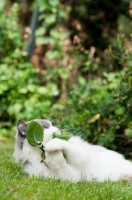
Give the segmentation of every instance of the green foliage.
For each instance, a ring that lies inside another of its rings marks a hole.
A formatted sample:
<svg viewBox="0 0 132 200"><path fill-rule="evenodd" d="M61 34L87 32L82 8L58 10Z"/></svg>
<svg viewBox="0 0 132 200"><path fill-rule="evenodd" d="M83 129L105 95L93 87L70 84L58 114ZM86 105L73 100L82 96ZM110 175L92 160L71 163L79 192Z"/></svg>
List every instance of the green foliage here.
<svg viewBox="0 0 132 200"><path fill-rule="evenodd" d="M27 139L30 145L31 144L32 146L36 146L42 144L43 141L44 131L41 125L35 121L33 121L27 126L26 135Z"/></svg>
<svg viewBox="0 0 132 200"><path fill-rule="evenodd" d="M111 50L111 55L115 57L120 63L124 69L120 72L108 73L105 72L102 79L98 78L89 82L84 78L80 77L78 86L69 93L69 102L66 109L66 113L70 113L70 122L72 125L71 129L75 130L73 134L79 134L83 137L91 142L97 143L113 149L117 149L124 152L122 143L124 143L126 150L129 148L129 154L127 151L126 155L130 156L132 151L131 147L131 143L132 131L131 132L132 124L132 88L132 67L131 62L132 56L130 43L126 41L124 36L121 36L117 42L119 51L113 52Z"/></svg>
<svg viewBox="0 0 132 200"><path fill-rule="evenodd" d="M125 132L125 135L132 137L131 134L131 130L132 112L132 61L131 42L127 41L126 40L124 35L118 37L118 47L122 50L119 52L112 52L111 50L111 54L117 58L124 69L124 74L120 80L120 83L116 91L115 96L116 102L121 106L124 111L123 114L123 118L122 116L121 120L117 123L125 125L128 127Z"/></svg>
<svg viewBox="0 0 132 200"><path fill-rule="evenodd" d="M53 134L53 138L57 138L68 141L72 136L68 135L61 135L54 132Z"/></svg>
<svg viewBox="0 0 132 200"><path fill-rule="evenodd" d="M132 131L132 97L131 93L132 77L132 56L130 44L123 34L117 38L117 42L114 38L117 32L125 32L128 38L130 34L129 28L125 29L125 24L130 21L127 10L129 2L124 0L116 2L108 0L103 2L99 1L77 1L72 0L73 4L69 5L67 0L65 4L61 4L59 0L35 0L31 8L40 10L39 20L41 25L35 33L36 41L36 46L41 46L44 48L43 61L37 70L29 61L26 51L26 45L22 39L22 28L18 22L19 4L13 4L8 12L2 12L5 7L6 0L0 3L0 12L1 16L0 21L0 97L0 124L1 130L0 135L5 136L9 135L9 129L19 120L27 121L36 118L46 118L55 119L64 132L71 131L73 134L80 135L91 142L101 144L107 147L120 150L119 143L121 147L125 143L131 144ZM112 44L109 50L112 56L109 62L106 62L108 54L108 44ZM125 147L123 152L131 151L131 147ZM119 137L120 141L116 139Z"/></svg>
<svg viewBox="0 0 132 200"><path fill-rule="evenodd" d="M20 37L20 27L17 23L18 16L17 15L18 10L18 6L17 4L13 4L15 5L13 6L8 14L2 12L2 6L0 12L1 12L0 27L0 39L1 37L0 44L0 48L1 56L0 54L1 62L5 62L4 61L6 55L6 60L10 65L10 59L15 60L14 63L17 64L17 59L18 57L22 59L20 49L22 46L22 40ZM4 10L4 5L2 5L3 7ZM4 0L3 3L5 2ZM14 49L14 53L13 51ZM20 59L19 61L21 61Z"/></svg>
<svg viewBox="0 0 132 200"><path fill-rule="evenodd" d="M46 87L40 84L39 78L39 74L38 72L29 61L26 53L26 49L21 38L21 28L18 22L18 10L19 8L17 4L13 4L11 8L10 13L3 12L1 15L0 24L0 38L2 38L0 41L0 54L1 58L0 67L0 113L1 129L2 129L0 134L4 136L9 134L8 130L7 128L11 127L13 123L20 119L27 120L35 118L39 116L44 117L47 110L50 109L53 99L58 93L58 89L54 83L47 84Z"/></svg>
<svg viewBox="0 0 132 200"><path fill-rule="evenodd" d="M81 77L79 80L79 84L77 88L76 88L70 92L69 97L70 100L68 105L67 106L67 110L66 112L70 113L70 124L72 124L72 129L74 129L74 134L77 134L82 135L83 138L87 139L91 142L98 143L110 148L114 148L114 146L113 142L115 138L115 133L117 126L116 128L115 120L119 120L123 115L123 109L120 105L116 103L113 97L113 91L116 90L120 78L122 73L109 73L111 74L104 73L104 78L102 79L99 78L88 83L85 79Z"/></svg>
<svg viewBox="0 0 132 200"><path fill-rule="evenodd" d="M44 45L45 53L44 63L40 67L45 69L48 71L43 78L44 81L53 82L55 83L59 91L59 96L62 100L66 98L67 88L69 88L71 84L75 85L78 81L79 72L83 71L79 69L83 66L84 70L88 70L95 67L96 63L93 67L93 63L89 56L89 52L84 50L81 46L77 46L72 44L69 36L69 31L66 26L66 22L69 14L71 10L71 7L67 5L64 7L61 6L59 0L57 0L53 3L52 1L47 1L41 0L39 1L35 1L34 6L38 8L41 13L39 18L41 22L41 26L37 29L36 34L36 45Z"/></svg>

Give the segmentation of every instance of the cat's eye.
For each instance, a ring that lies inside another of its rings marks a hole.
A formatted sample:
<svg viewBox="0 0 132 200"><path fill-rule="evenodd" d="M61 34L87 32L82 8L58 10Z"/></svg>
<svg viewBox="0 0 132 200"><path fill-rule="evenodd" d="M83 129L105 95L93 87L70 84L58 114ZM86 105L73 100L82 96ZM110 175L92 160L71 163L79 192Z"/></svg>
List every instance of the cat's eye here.
<svg viewBox="0 0 132 200"><path fill-rule="evenodd" d="M45 129L48 129L50 127L45 126L41 126Z"/></svg>

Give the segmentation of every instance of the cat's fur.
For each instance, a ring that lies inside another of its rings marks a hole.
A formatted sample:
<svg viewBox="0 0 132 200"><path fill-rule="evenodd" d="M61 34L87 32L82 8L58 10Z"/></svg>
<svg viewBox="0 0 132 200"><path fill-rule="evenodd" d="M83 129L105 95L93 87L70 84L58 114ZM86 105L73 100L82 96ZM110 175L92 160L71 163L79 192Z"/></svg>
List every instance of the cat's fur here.
<svg viewBox="0 0 132 200"><path fill-rule="evenodd" d="M16 140L14 153L14 157L17 162L22 161L22 166L23 172L30 174L28 175L42 176L46 178L54 178L64 180L76 181L83 180L89 181L96 180L100 182L108 180L116 181L121 180L125 180L127 181L132 180L132 162L128 161L120 154L116 152L107 149L101 146L89 144L89 143L84 141L79 137L72 136L69 141L61 140L57 138L53 138L53 132L60 133L59 129L53 126L50 121L44 120L36 120L44 129L44 137L43 144L45 148L45 159L46 160L42 161L42 151L39 146L34 147L29 144L26 138L26 131L27 125L31 122L27 122L23 123L20 120L17 126Z"/></svg>

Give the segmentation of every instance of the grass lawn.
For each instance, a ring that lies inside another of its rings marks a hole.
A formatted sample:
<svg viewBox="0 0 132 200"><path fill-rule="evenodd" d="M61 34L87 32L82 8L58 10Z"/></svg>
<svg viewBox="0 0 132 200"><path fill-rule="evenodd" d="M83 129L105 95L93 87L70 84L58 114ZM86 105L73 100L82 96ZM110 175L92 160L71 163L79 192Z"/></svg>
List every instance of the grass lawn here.
<svg viewBox="0 0 132 200"><path fill-rule="evenodd" d="M132 200L132 182L127 183L125 182L115 182L117 183L109 182L100 183L94 182L91 183L85 182L72 183L68 182L62 182L58 180L48 179L49 180L34 178L36 177L29 177L21 173L21 167L13 162L12 156L14 145L14 137L6 139L5 141L0 141L0 200L12 200L16 199L25 200L102 200Z"/></svg>

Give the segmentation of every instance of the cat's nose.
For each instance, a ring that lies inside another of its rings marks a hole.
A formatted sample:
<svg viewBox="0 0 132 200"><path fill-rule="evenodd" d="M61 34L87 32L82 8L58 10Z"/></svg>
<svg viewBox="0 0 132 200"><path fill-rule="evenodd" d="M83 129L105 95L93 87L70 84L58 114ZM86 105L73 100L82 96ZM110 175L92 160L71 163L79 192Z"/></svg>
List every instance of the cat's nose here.
<svg viewBox="0 0 132 200"><path fill-rule="evenodd" d="M55 132L60 135L61 135L61 132L58 128L54 127L55 128Z"/></svg>

